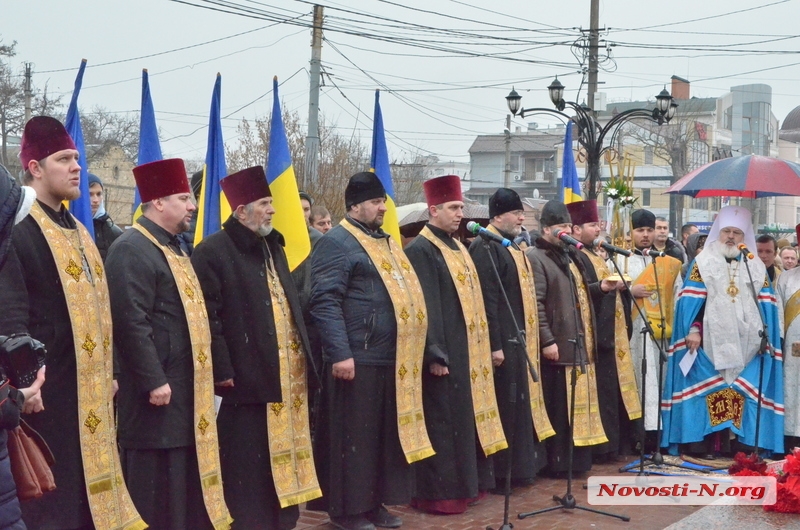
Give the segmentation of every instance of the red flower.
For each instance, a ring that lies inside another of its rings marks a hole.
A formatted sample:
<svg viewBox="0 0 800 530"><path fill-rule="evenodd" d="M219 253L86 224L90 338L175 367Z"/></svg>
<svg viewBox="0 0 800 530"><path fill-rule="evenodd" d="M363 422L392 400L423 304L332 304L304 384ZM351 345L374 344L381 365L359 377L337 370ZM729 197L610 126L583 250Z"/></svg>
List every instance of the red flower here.
<svg viewBox="0 0 800 530"><path fill-rule="evenodd" d="M793 454L786 455L786 462L783 467L784 473L788 475L793 475L800 476L800 457L793 450Z"/></svg>
<svg viewBox="0 0 800 530"><path fill-rule="evenodd" d="M781 513L800 513L800 498L784 484L779 483L777 486L777 494L776 503L773 505L764 505L764 511L771 511Z"/></svg>
<svg viewBox="0 0 800 530"><path fill-rule="evenodd" d="M756 454L748 456L742 452L738 452L734 458L735 462L729 469L729 475L746 476L752 476L765 475L767 470L767 463ZM740 473L745 470L756 472L752 474L743 475Z"/></svg>
<svg viewBox="0 0 800 530"><path fill-rule="evenodd" d="M748 469L743 469L734 473L728 473L734 476L762 476L762 474L756 471Z"/></svg>

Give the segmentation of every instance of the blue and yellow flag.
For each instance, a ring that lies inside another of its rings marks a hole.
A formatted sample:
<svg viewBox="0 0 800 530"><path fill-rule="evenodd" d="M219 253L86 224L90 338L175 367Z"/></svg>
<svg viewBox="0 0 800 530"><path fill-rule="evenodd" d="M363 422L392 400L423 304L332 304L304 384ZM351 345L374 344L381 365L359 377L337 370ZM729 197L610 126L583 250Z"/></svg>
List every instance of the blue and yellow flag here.
<svg viewBox="0 0 800 530"><path fill-rule="evenodd" d="M206 237L220 230L224 219L230 216L231 209L221 189L220 180L227 175L221 121L221 75L217 74L212 99L209 122L208 144L203 174L201 191L198 203L198 211L194 242L196 246Z"/></svg>
<svg viewBox="0 0 800 530"><path fill-rule="evenodd" d="M149 86L149 79L147 69L143 69L142 74L142 87L139 142L137 165L141 165L149 162L158 161L163 159L156 123L154 109ZM133 220L135 221L141 214L141 198L139 194L138 187L136 187L133 208Z"/></svg>
<svg viewBox="0 0 800 530"><path fill-rule="evenodd" d="M400 236L399 220L397 215L395 197L385 136L382 114L379 101L380 91L376 89L373 127L371 165L371 171L375 173L383 185L387 195L386 205L387 210L384 216L383 230L394 238L397 244L402 246L402 240Z"/></svg>
<svg viewBox="0 0 800 530"><path fill-rule="evenodd" d="M79 152L80 178L79 188L80 192L80 197L69 204L70 213L83 224L94 239L93 218L89 193L88 178L88 169L85 146L78 107L78 98L87 61L83 58L75 82L74 89L66 118L65 127L75 143Z"/></svg>
<svg viewBox="0 0 800 530"><path fill-rule="evenodd" d="M566 204L582 200L581 193L581 187L578 175L572 148L572 127L573 123L571 120L567 125L566 130L562 165L561 196L561 200Z"/></svg>
<svg viewBox="0 0 800 530"><path fill-rule="evenodd" d="M273 106L270 129L270 136L266 170L267 179L273 198L276 212L272 219L272 225L284 236L286 244L285 248L290 270L294 270L309 254L311 250L310 239L301 203L282 115L278 92L278 79L273 77Z"/></svg>

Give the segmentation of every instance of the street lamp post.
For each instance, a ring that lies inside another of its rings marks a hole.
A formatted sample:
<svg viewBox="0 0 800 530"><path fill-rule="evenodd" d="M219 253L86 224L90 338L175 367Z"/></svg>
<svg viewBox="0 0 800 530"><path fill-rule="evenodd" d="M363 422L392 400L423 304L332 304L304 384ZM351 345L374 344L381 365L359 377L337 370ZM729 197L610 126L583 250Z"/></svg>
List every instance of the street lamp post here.
<svg viewBox="0 0 800 530"><path fill-rule="evenodd" d="M541 113L557 115L575 122L578 128L578 140L586 154L587 177L589 182L587 199L597 199L597 184L600 179L601 158L606 150L613 148L615 137L620 125L627 121L637 118L646 118L661 125L674 117L678 105L665 87L656 97L656 106L652 109L630 109L615 115L603 126L594 118L592 109L587 106L563 100L565 86L556 78L548 87L549 96L557 110L546 108L521 108L521 96L513 89L506 98L509 109L514 116L518 115L523 118L527 115ZM567 115L564 110L569 106L575 113L574 117ZM605 138L609 132L612 132L610 142L605 146Z"/></svg>

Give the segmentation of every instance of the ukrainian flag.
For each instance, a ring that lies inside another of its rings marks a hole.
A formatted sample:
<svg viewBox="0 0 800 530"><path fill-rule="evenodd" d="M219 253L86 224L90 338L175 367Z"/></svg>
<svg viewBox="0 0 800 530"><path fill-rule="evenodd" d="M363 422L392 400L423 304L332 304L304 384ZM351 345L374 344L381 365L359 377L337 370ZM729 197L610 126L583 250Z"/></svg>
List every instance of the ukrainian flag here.
<svg viewBox="0 0 800 530"><path fill-rule="evenodd" d="M299 193L282 116L278 92L278 78L273 78L273 104L266 172L267 179L273 198L276 212L272 219L272 226L283 235L286 243L285 248L290 270L294 270L310 253L311 247L307 225L299 197Z"/></svg>
<svg viewBox="0 0 800 530"><path fill-rule="evenodd" d="M199 244L203 238L221 230L223 220L230 216L231 209L221 189L219 181L227 175L221 121L221 75L217 74L212 99L209 122L208 145L203 173L200 197L198 203L198 211L194 242L195 246Z"/></svg>
<svg viewBox="0 0 800 530"><path fill-rule="evenodd" d="M65 127L75 143L79 152L80 178L79 188L80 192L80 198L70 202L68 207L72 215L83 224L94 239L93 218L89 193L88 178L88 169L85 146L77 102L87 61L83 58L74 85L74 89L66 118Z"/></svg>
<svg viewBox="0 0 800 530"><path fill-rule="evenodd" d="M566 204L582 200L581 193L581 187L576 168L572 147L572 127L573 123L571 120L567 125L565 137L563 158L562 165L561 196L561 200Z"/></svg>
<svg viewBox="0 0 800 530"><path fill-rule="evenodd" d="M371 165L371 171L375 173L381 182L386 192L387 197L386 204L387 210L384 216L383 230L393 237L398 245L402 246L402 240L400 236L399 221L396 209L395 196L391 174L388 152L386 144L382 114L379 101L380 91L376 89L373 127Z"/></svg>
<svg viewBox="0 0 800 530"><path fill-rule="evenodd" d="M156 123L154 109L149 86L149 79L147 69L143 69L142 74L142 87L139 142L137 165L142 165L149 162L158 161L163 159ZM141 198L139 194L138 187L136 187L133 208L133 220L135 221L141 214Z"/></svg>

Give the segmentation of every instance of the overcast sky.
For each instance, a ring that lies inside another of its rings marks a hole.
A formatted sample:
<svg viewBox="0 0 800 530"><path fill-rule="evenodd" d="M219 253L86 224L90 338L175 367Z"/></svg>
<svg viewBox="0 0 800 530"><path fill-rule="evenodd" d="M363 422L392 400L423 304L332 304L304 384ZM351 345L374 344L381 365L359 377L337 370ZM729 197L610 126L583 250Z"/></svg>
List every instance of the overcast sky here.
<svg viewBox="0 0 800 530"><path fill-rule="evenodd" d="M383 89L381 100L391 158L402 159L412 153L433 154L444 160L468 161L468 148L477 134L502 133L507 110L504 98L513 86L523 95L523 106L550 106L545 89L556 74L567 88L567 99L582 99L580 65L571 48L589 24L589 0L534 1L528 0L324 0L326 27L322 56L325 78L319 105L326 121L348 136L356 134L369 143L375 88ZM222 111L225 143L236 142L236 126L242 118L266 117L272 108L271 79L276 74L281 82L280 95L286 106L307 120L312 2L283 0L133 0L34 0L10 2L2 2L0 36L5 45L17 40L17 56L12 60L21 73L23 60L34 64L34 83L69 98L81 58L89 60L79 101L85 110L97 104L119 113L139 111L142 67L148 69L164 155L203 160L205 155L209 106L216 73L222 73ZM614 46L599 78L609 101L652 98L674 74L691 80L693 97L718 97L739 84L766 83L773 88L773 112L780 121L800 102L800 47L798 29L800 0L752 0L643 2L639 0L601 1L600 26L607 28L602 41ZM248 10L247 16L223 12Z"/></svg>

